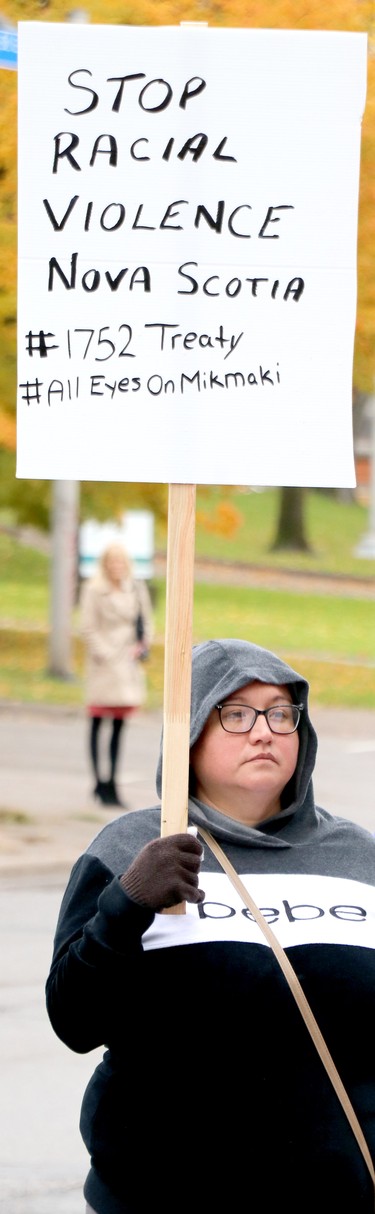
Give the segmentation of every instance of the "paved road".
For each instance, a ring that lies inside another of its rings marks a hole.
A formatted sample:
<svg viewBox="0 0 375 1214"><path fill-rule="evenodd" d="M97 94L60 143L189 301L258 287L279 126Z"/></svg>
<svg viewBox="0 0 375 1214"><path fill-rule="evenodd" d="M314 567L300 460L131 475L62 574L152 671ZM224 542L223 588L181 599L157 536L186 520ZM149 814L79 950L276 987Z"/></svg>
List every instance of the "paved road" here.
<svg viewBox="0 0 375 1214"><path fill-rule="evenodd" d="M101 827L113 814L96 802L92 794L93 782L88 761L88 722L83 712L75 711L10 709L0 705L0 872L59 866L66 874L76 858ZM123 800L134 810L156 802L155 776L162 721L162 713L141 713L132 719L124 733L119 774L119 789ZM109 725L106 721L102 730L103 752L108 747Z"/></svg>
<svg viewBox="0 0 375 1214"><path fill-rule="evenodd" d="M71 863L110 814L97 808L90 794L91 784L87 761L87 728L83 714L16 710L0 705L0 737L1 775L0 810L26 815L26 821L2 822L0 840L0 934L1 938L0 1011L2 1030L0 1042L1 1085L0 1108L0 1209L3 1214L85 1214L81 1188L88 1165L78 1128L81 1096L100 1052L84 1057L71 1053L55 1038L45 1014L44 985L50 962L53 935L62 894ZM334 813L342 813L375 831L375 713L317 709L313 714L320 740L315 786L317 798ZM161 714L141 714L131 722L124 751L120 779L122 793L133 808L140 808L155 801L154 775L159 745Z"/></svg>
<svg viewBox="0 0 375 1214"><path fill-rule="evenodd" d="M83 1214L82 1184L87 1170L87 1158L78 1129L80 1103L84 1088L100 1053L84 1057L72 1054L55 1037L45 1014L44 985L50 962L53 936L62 894L71 865L96 832L113 814L98 807L91 794L92 783L87 760L87 723L83 714L19 709L0 704L0 946L2 961L0 973L0 1014L2 1031L0 1041L0 1209L3 1214ZM120 783L122 795L136 809L156 802L155 773L162 720L160 712L133 718L124 749Z"/></svg>
<svg viewBox="0 0 375 1214"><path fill-rule="evenodd" d="M23 880L4 881L0 894L2 974L0 995L1 1005L0 1210L5 1214L83 1214L82 1184L87 1170L87 1160L78 1129L79 1109L83 1091L96 1060L96 1054L85 1057L73 1055L55 1037L47 1021L44 1003L44 985L50 962L52 936L62 892L61 880L29 874Z"/></svg>

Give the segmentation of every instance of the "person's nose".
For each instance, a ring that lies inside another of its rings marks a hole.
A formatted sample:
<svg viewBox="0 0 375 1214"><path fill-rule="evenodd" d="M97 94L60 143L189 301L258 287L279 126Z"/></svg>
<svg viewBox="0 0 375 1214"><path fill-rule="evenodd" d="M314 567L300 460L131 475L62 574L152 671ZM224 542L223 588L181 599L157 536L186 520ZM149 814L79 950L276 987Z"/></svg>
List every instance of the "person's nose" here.
<svg viewBox="0 0 375 1214"><path fill-rule="evenodd" d="M268 744L272 739L272 734L266 716L264 715L258 715L253 727L248 736L250 741L254 744L260 741Z"/></svg>

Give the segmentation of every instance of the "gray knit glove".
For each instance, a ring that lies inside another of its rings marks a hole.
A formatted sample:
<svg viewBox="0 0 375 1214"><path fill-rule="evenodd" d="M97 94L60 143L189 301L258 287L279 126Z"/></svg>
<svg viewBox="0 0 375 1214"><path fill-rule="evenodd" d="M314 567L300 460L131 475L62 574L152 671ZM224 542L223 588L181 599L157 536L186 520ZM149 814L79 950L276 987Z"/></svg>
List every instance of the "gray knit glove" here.
<svg viewBox="0 0 375 1214"><path fill-rule="evenodd" d="M198 886L200 864L203 856L203 848L197 839L190 834L180 833L164 837L160 837L145 845L139 854L120 879L121 886L133 901L156 911L185 902L198 903L204 900L205 894Z"/></svg>

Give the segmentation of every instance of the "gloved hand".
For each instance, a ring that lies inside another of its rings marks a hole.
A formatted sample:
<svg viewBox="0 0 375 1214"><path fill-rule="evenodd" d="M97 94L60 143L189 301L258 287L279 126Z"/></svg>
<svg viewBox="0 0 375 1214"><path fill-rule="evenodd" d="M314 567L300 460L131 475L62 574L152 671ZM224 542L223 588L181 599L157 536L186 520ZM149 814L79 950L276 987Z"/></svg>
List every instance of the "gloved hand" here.
<svg viewBox="0 0 375 1214"><path fill-rule="evenodd" d="M198 903L204 900L205 894L198 886L200 864L203 854L203 847L196 838L190 834L181 833L158 838L145 845L139 854L120 879L120 884L132 900L155 911L176 905L184 901Z"/></svg>

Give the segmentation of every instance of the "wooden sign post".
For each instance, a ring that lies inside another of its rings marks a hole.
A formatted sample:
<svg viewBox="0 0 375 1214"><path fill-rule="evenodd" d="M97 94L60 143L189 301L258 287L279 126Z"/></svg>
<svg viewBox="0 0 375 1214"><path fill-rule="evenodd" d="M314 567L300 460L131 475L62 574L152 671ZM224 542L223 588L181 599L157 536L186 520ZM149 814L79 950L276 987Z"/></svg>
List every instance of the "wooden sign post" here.
<svg viewBox="0 0 375 1214"><path fill-rule="evenodd" d="M194 587L195 515L196 485L182 484L170 484L169 489L168 512L168 533L166 587L163 742L161 834L166 835L185 831L187 827L188 811L189 755L192 631ZM185 903L169 909L169 913L185 913Z"/></svg>
<svg viewBox="0 0 375 1214"><path fill-rule="evenodd" d="M162 791L161 812L161 835L183 832L187 829L188 817L190 715L194 586L195 522L196 486L188 484L170 484L168 500L168 524L166 590L164 687ZM182 27L206 26L207 23L181 22ZM185 913L185 903L171 909L172 913Z"/></svg>
<svg viewBox="0 0 375 1214"><path fill-rule="evenodd" d="M186 830L187 817L190 716L192 629L194 577L195 514L195 485L171 484L169 490L165 642L163 753L161 834L165 835Z"/></svg>

